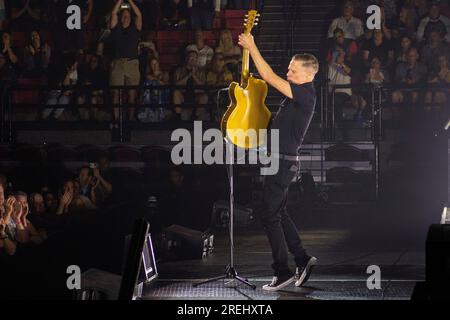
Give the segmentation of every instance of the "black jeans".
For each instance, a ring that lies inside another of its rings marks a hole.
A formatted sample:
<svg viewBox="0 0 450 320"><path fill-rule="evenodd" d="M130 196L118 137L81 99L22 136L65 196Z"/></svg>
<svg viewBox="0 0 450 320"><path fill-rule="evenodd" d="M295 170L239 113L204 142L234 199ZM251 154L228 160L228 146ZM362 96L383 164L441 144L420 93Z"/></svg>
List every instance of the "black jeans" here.
<svg viewBox="0 0 450 320"><path fill-rule="evenodd" d="M304 249L296 227L286 210L288 194L288 188L295 176L299 175L299 163L285 160L280 160L278 174L265 177L263 196L263 206L260 212L260 218L272 249L273 261L272 267L274 271L275 276L280 276L292 274L288 267L288 259L287 248L295 258L296 266L303 266L308 261L308 256Z"/></svg>

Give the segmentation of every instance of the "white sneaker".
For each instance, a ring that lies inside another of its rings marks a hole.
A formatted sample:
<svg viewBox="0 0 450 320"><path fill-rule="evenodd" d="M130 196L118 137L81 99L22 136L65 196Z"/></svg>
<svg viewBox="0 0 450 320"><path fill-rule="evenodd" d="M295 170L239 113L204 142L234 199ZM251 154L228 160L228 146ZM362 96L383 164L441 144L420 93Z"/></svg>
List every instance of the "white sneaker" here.
<svg viewBox="0 0 450 320"><path fill-rule="evenodd" d="M295 276L290 276L280 277L274 276L271 283L263 286L262 289L268 291L277 291L289 285L295 281Z"/></svg>
<svg viewBox="0 0 450 320"><path fill-rule="evenodd" d="M296 288L301 286L308 281L309 278L313 268L317 263L318 259L314 257L312 257L308 260L307 264L303 267L297 267L296 270L295 279L296 279L295 284Z"/></svg>

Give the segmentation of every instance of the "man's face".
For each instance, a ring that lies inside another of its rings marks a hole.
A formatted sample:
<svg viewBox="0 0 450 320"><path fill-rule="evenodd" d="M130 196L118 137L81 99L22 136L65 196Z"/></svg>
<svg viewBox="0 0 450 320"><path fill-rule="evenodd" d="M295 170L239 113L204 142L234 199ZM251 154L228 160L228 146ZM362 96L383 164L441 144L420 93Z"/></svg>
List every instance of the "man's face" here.
<svg viewBox="0 0 450 320"><path fill-rule="evenodd" d="M21 196L16 196L16 202L17 200L20 204L21 202L22 208L25 208L26 207L28 203L27 201L27 197L25 196L19 195Z"/></svg>
<svg viewBox="0 0 450 320"><path fill-rule="evenodd" d="M37 194L35 196L34 194L33 208L35 212L36 213L40 214L45 212L45 205L44 200L42 196L43 195Z"/></svg>
<svg viewBox="0 0 450 320"><path fill-rule="evenodd" d="M401 47L404 49L406 49L410 47L411 45L411 40L408 38L404 37L401 41Z"/></svg>
<svg viewBox="0 0 450 320"><path fill-rule="evenodd" d="M374 30L374 32L373 36L376 41L382 41L383 39L383 32L380 30Z"/></svg>
<svg viewBox="0 0 450 320"><path fill-rule="evenodd" d="M340 44L341 45L343 44L345 39L344 34L343 32L337 32L335 35L335 39L336 43Z"/></svg>
<svg viewBox="0 0 450 320"><path fill-rule="evenodd" d="M186 64L188 67L192 67L196 65L197 63L197 54L194 52L190 52L186 59Z"/></svg>
<svg viewBox="0 0 450 320"><path fill-rule="evenodd" d="M88 168L84 168L80 170L79 177L80 184L84 186L88 183L89 183L89 177L90 179L89 170Z"/></svg>
<svg viewBox="0 0 450 320"><path fill-rule="evenodd" d="M67 181L64 185L64 192L71 193L73 194L74 192L74 183L71 181Z"/></svg>
<svg viewBox="0 0 450 320"><path fill-rule="evenodd" d="M121 23L123 28L126 28L130 26L131 22L131 15L129 10L125 10L122 12L121 19Z"/></svg>
<svg viewBox="0 0 450 320"><path fill-rule="evenodd" d="M347 4L344 4L343 9L343 16L346 17L351 17L353 14L354 10L353 6L349 3L345 3Z"/></svg>
<svg viewBox="0 0 450 320"><path fill-rule="evenodd" d="M429 17L432 19L435 19L439 18L440 14L440 7L438 5L435 5L431 6L429 13Z"/></svg>
<svg viewBox="0 0 450 320"><path fill-rule="evenodd" d="M45 204L47 208L52 208L55 204L55 198L53 194L47 194L45 200Z"/></svg>
<svg viewBox="0 0 450 320"><path fill-rule="evenodd" d="M310 76L311 69L310 71L309 68L304 67L302 62L292 59L288 69L287 78L288 81L295 84L300 84L308 81L308 79Z"/></svg>
<svg viewBox="0 0 450 320"><path fill-rule="evenodd" d="M196 43L200 43L199 42L203 43L204 41L204 36L202 31L196 31L195 36Z"/></svg>
<svg viewBox="0 0 450 320"><path fill-rule="evenodd" d="M411 50L408 52L407 59L408 63L412 64L416 63L418 58L418 54L416 50Z"/></svg>

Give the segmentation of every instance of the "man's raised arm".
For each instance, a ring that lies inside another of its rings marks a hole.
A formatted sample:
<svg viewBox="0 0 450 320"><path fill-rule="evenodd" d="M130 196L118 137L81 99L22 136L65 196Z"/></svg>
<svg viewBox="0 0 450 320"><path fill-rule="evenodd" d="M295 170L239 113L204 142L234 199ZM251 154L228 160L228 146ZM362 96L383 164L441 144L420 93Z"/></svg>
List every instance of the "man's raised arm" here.
<svg viewBox="0 0 450 320"><path fill-rule="evenodd" d="M117 26L118 22L118 13L123 2L123 0L117 0L115 5L113 9L111 14L110 25L110 29L114 29Z"/></svg>
<svg viewBox="0 0 450 320"><path fill-rule="evenodd" d="M291 87L289 82L279 77L267 63L262 56L254 41L254 39L252 35L241 34L239 37L239 43L244 49L248 49L254 63L259 73L263 80L264 80L288 98L292 99L293 95Z"/></svg>
<svg viewBox="0 0 450 320"><path fill-rule="evenodd" d="M142 16L141 12L139 8L134 2L134 0L129 0L130 5L133 11L136 16L135 21L135 25L138 31L141 31L142 29Z"/></svg>

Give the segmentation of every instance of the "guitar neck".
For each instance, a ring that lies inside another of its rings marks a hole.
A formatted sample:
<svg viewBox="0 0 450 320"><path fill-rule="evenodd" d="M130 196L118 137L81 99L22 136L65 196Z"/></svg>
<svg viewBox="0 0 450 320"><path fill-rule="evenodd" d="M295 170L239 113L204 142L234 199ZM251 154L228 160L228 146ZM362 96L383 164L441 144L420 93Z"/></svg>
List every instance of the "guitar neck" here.
<svg viewBox="0 0 450 320"><path fill-rule="evenodd" d="M243 52L242 63L241 82L241 86L244 87L250 75L249 67L250 63L250 55L248 50L244 48Z"/></svg>

